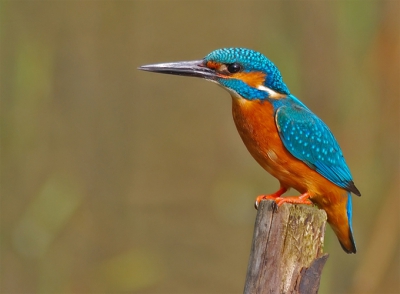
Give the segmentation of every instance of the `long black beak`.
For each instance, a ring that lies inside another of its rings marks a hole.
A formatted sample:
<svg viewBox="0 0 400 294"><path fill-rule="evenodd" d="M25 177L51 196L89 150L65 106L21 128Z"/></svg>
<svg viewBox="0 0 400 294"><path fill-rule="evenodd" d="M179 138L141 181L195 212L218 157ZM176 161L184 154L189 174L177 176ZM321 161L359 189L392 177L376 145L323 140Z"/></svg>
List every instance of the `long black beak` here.
<svg viewBox="0 0 400 294"><path fill-rule="evenodd" d="M206 67L203 60L197 60L193 61L187 61L167 63L154 64L150 65L145 65L137 68L141 70L159 73L177 75L204 78L210 80L215 80L217 76L214 70L212 70Z"/></svg>

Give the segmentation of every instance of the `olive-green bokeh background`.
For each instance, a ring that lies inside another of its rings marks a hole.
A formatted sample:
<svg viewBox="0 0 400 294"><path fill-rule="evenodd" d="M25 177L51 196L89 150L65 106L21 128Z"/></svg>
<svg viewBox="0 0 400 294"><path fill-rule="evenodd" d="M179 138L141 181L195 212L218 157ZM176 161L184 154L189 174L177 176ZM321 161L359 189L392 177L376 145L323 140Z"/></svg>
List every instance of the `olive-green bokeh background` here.
<svg viewBox="0 0 400 294"><path fill-rule="evenodd" d="M264 53L279 67L286 83L293 92L330 126L341 145L362 197L354 197L354 230L359 252L350 256L343 252L331 229L326 230L325 249L330 257L324 270L320 293L399 293L399 163L400 1L371 1L1 1L1 287L1 293L241 293L243 288L255 216L253 201L257 195L275 191L279 183L258 166L248 153L235 130L230 111L230 97L226 91L202 80L140 72L136 68L143 64L201 58L214 49L235 46L248 47Z"/></svg>

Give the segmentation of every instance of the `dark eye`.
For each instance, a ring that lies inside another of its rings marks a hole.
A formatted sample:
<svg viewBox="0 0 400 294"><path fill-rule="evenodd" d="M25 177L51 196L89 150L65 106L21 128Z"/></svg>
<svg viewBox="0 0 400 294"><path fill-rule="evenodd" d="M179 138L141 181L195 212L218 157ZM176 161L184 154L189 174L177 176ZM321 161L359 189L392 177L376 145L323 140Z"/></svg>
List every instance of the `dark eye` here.
<svg viewBox="0 0 400 294"><path fill-rule="evenodd" d="M228 63L227 68L230 74L231 73L236 73L242 70L242 66L238 63L231 63L233 64L229 64Z"/></svg>

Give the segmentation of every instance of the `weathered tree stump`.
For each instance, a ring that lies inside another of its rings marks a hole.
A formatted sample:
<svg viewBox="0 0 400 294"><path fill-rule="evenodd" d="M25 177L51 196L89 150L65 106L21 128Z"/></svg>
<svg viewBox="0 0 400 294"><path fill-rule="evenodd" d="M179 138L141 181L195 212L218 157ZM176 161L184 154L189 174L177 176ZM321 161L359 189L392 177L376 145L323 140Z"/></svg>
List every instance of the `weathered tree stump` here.
<svg viewBox="0 0 400 294"><path fill-rule="evenodd" d="M257 214L244 291L245 294L278 293L295 293L304 294L317 293L323 267L329 255L322 253L323 244L326 221L326 212L307 205L300 205L284 204L277 209L274 201L261 201Z"/></svg>

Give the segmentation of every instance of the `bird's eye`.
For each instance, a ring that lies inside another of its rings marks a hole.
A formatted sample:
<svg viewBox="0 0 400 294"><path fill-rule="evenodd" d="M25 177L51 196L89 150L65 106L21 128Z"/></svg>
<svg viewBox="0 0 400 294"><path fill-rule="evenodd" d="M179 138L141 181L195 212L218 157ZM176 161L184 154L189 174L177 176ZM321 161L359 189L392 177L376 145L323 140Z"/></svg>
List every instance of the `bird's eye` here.
<svg viewBox="0 0 400 294"><path fill-rule="evenodd" d="M231 63L233 64L228 64L227 67L227 71L228 69L229 73L236 73L242 70L242 66L238 63Z"/></svg>

